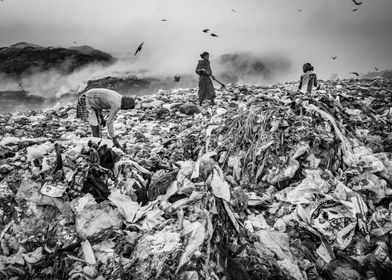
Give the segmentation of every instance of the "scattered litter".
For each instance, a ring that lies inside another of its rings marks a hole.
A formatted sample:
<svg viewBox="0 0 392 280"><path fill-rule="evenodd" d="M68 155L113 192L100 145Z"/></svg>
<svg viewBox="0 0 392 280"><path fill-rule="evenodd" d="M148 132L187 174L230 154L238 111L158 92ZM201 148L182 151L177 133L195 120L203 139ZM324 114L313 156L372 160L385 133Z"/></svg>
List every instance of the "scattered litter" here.
<svg viewBox="0 0 392 280"><path fill-rule="evenodd" d="M217 90L216 104L211 108L197 106L197 89L179 89L142 97L134 110L119 112L114 124L124 151L114 148L104 131L104 140L89 138L88 127L72 117L75 113L74 103L51 110L0 115L0 276L7 279L173 279L174 275L180 279L380 279L392 271L390 235L392 231L392 117L390 106L392 82L386 80L355 80L321 81L322 90L306 95L296 92L297 84L289 83L265 87L226 84L225 89Z"/></svg>

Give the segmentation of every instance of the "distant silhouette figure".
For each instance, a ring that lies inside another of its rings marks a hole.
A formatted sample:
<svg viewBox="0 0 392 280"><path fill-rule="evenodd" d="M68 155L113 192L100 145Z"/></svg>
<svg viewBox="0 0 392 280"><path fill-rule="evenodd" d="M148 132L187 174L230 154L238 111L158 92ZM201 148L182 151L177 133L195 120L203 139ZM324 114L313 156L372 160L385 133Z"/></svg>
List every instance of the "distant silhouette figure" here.
<svg viewBox="0 0 392 280"><path fill-rule="evenodd" d="M379 70L377 67L373 68L377 71Z"/></svg>
<svg viewBox="0 0 392 280"><path fill-rule="evenodd" d="M317 82L317 77L315 73L313 73L314 68L313 67L310 63L305 63L303 66L303 70L304 74L300 77L299 89L302 93L306 93L310 94L312 92L313 86L316 87L318 87Z"/></svg>
<svg viewBox="0 0 392 280"><path fill-rule="evenodd" d="M216 94L215 95L215 90L213 86L211 78L214 78L210 65L209 57L209 53L207 52L203 52L200 56L203 60L199 60L195 71L199 76L199 87L198 94L200 107L202 104L204 99L210 99L212 104L213 105L214 105L214 101Z"/></svg>
<svg viewBox="0 0 392 280"><path fill-rule="evenodd" d="M181 77L179 76L174 76L174 80L175 82L179 82Z"/></svg>
<svg viewBox="0 0 392 280"><path fill-rule="evenodd" d="M142 47L144 43L143 41L138 47L134 55L135 57L142 49Z"/></svg>

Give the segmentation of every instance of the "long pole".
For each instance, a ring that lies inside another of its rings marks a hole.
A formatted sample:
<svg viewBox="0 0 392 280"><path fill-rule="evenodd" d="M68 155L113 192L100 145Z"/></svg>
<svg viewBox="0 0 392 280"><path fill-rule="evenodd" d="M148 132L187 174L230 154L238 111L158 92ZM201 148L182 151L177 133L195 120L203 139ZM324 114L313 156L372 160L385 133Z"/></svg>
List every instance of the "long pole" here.
<svg viewBox="0 0 392 280"><path fill-rule="evenodd" d="M225 85L221 82L216 79L214 78L216 77L212 78L213 80L217 82L223 87L225 87Z"/></svg>

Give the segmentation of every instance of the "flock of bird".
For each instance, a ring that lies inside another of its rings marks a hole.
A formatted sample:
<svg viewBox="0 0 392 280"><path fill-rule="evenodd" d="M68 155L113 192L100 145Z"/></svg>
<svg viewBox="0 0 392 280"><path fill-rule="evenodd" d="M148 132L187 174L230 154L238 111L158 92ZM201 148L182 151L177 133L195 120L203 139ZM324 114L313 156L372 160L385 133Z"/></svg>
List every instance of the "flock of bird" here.
<svg viewBox="0 0 392 280"><path fill-rule="evenodd" d="M219 37L217 34L213 33L209 33L211 29L205 28L207 29L202 29L202 32L207 34L208 32L210 36L215 37ZM135 57L142 49L144 42L142 42L138 47L134 54ZM359 2L356 0L352 0L356 6L360 6L363 2ZM179 82L180 80L180 76L175 76L174 78L175 82ZM352 74L358 77L360 73L356 72L349 72L349 74ZM338 56L332 56L331 58L334 60L336 60ZM168 20L164 18L160 20L163 22L165 22ZM233 13L237 13L238 12L234 9L231 9ZM355 12L359 9L357 8L356 8L351 11ZM302 9L298 9L298 12L302 12ZM378 71L378 69L379 68L375 67L375 70Z"/></svg>
<svg viewBox="0 0 392 280"><path fill-rule="evenodd" d="M359 2L356 0L351 0L354 2L355 6L359 6L364 2ZM354 76L358 77L360 76L358 72L349 72L349 74L356 75ZM355 8L351 11L355 12L358 11L358 8ZM336 60L337 56L332 56L331 58L334 60ZM380 70L376 67L374 67L375 71L376 71ZM300 9L299 11L301 11Z"/></svg>
<svg viewBox="0 0 392 280"><path fill-rule="evenodd" d="M210 29L202 29L202 32L207 33L212 37L220 37L215 33L209 33L210 31ZM142 49L144 42L142 42L138 47L134 54L135 57ZM167 20L168 19L164 18L159 21L163 22L166 22ZM235 9L231 9L231 10L233 13L237 13L237 11Z"/></svg>
<svg viewBox="0 0 392 280"><path fill-rule="evenodd" d="M352 0L356 6L359 6L363 3L361 2L357 2L356 0ZM358 11L358 8L355 8L351 11L355 12Z"/></svg>
<svg viewBox="0 0 392 280"><path fill-rule="evenodd" d="M142 42L138 47L135 52L134 55L135 56L142 50L144 42ZM179 82L180 80L180 76L175 76L174 79L175 82ZM210 31L210 29L202 29L202 32L207 33L211 32ZM214 33L210 33L210 36L213 37L219 37L218 35ZM162 22L166 22L167 20L168 19L164 18L160 20ZM238 12L234 9L232 9L230 10L234 13L236 13Z"/></svg>

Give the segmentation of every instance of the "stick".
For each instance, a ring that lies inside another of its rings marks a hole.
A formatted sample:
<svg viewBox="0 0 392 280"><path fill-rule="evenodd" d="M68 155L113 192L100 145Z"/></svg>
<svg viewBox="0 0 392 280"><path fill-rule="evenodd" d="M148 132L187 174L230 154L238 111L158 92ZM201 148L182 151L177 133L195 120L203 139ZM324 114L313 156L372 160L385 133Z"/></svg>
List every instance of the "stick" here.
<svg viewBox="0 0 392 280"><path fill-rule="evenodd" d="M225 86L222 82L218 81L215 77L213 78L212 79L218 83L223 87L225 87Z"/></svg>

